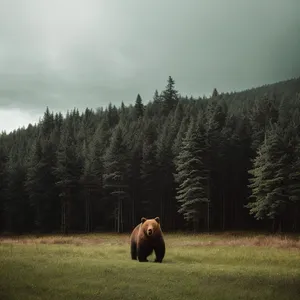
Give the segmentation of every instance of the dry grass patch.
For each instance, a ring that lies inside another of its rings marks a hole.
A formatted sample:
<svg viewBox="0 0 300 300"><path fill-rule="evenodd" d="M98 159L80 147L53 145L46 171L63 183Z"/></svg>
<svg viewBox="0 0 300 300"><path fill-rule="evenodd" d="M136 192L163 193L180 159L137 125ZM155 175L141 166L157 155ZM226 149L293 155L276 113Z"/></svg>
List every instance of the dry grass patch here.
<svg viewBox="0 0 300 300"><path fill-rule="evenodd" d="M165 233L165 239L169 247L187 247L218 246L245 246L272 247L284 249L300 249L300 239L299 235L268 235L264 234L256 235L252 233L230 232L226 232L224 233L202 234L187 234ZM94 233L90 234L56 235L42 235L38 236L34 235L30 235L5 237L0 237L0 244L62 244L79 246L82 245L119 245L128 245L129 241L130 233L123 234L109 233L105 234L101 233Z"/></svg>
<svg viewBox="0 0 300 300"><path fill-rule="evenodd" d="M281 237L277 236L265 236L243 237L236 237L232 236L224 238L225 237L221 235L217 237L215 235L211 238L208 236L194 235L193 238L189 237L190 238L184 238L181 240L171 239L172 245L183 246L199 247L204 246L253 246L270 247L281 248L296 249L300 249L300 239L291 238L284 236Z"/></svg>

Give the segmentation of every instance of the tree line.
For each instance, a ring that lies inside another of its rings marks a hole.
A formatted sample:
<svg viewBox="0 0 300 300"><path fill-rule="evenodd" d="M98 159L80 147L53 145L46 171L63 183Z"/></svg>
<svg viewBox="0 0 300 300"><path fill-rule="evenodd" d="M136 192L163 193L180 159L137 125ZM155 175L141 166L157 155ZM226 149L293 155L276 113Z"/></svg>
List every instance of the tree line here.
<svg viewBox="0 0 300 300"><path fill-rule="evenodd" d="M54 113L47 108L39 123L20 128L8 134L4 131L0 136L0 231L20 234L31 232L72 232L111 231L122 232L129 231L139 222L141 217L160 217L164 231L190 230L197 231L251 230L300 231L300 78L238 92L220 93L215 89L210 97L184 97L176 90L173 78L169 76L166 87L160 93L156 90L152 99L146 105L138 93L135 103L118 107L110 103L107 108L87 109L81 113L75 108L63 116L60 112Z"/></svg>

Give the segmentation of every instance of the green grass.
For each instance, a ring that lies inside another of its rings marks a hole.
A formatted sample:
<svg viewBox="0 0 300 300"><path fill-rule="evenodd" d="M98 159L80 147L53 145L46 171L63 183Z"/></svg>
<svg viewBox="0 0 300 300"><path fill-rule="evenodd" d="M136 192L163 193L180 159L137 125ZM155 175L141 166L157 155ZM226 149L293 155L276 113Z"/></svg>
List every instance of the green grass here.
<svg viewBox="0 0 300 300"><path fill-rule="evenodd" d="M239 234L191 235L165 234L167 250L163 264L137 262L130 259L128 235L91 234L91 235L76 235L67 237L55 236L39 237L29 236L21 238L1 238L0 243L0 300L13 299L52 299L165 299L179 300L187 299L297 299L300 294L300 238L271 237Z"/></svg>

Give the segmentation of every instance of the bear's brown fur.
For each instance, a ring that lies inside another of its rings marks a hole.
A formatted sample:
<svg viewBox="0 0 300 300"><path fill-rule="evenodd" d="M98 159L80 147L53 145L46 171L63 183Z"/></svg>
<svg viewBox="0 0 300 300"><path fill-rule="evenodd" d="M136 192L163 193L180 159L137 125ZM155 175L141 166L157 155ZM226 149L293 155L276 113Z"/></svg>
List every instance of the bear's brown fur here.
<svg viewBox="0 0 300 300"><path fill-rule="evenodd" d="M133 231L130 237L131 251L131 258L134 260L138 259L140 263L141 262L148 262L147 258L154 250L156 257L155 262L161 263L165 255L165 244L163 234L161 229L159 216L153 219L147 219L144 217L141 218L141 223L136 226Z"/></svg>

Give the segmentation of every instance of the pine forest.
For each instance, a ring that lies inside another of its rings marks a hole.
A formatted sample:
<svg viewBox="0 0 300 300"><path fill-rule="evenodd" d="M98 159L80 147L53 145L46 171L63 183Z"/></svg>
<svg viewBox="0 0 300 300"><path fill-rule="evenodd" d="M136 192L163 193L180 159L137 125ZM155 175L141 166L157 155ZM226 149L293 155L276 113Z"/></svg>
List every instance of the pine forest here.
<svg viewBox="0 0 300 300"><path fill-rule="evenodd" d="M214 88L211 96L195 98L183 95L176 89L175 81L170 75L163 91L154 90L153 99L144 99L139 93L130 105L117 107L111 103L107 106L81 112L76 108L71 108L66 115L46 109L38 124L20 128L10 133L2 132L0 136L0 232L22 234L28 233L115 232L130 232L140 221L141 217L160 217L163 230L167 232L181 231L204 232L235 230L248 230L274 232L300 232L300 78L285 81L237 92L223 93Z"/></svg>

